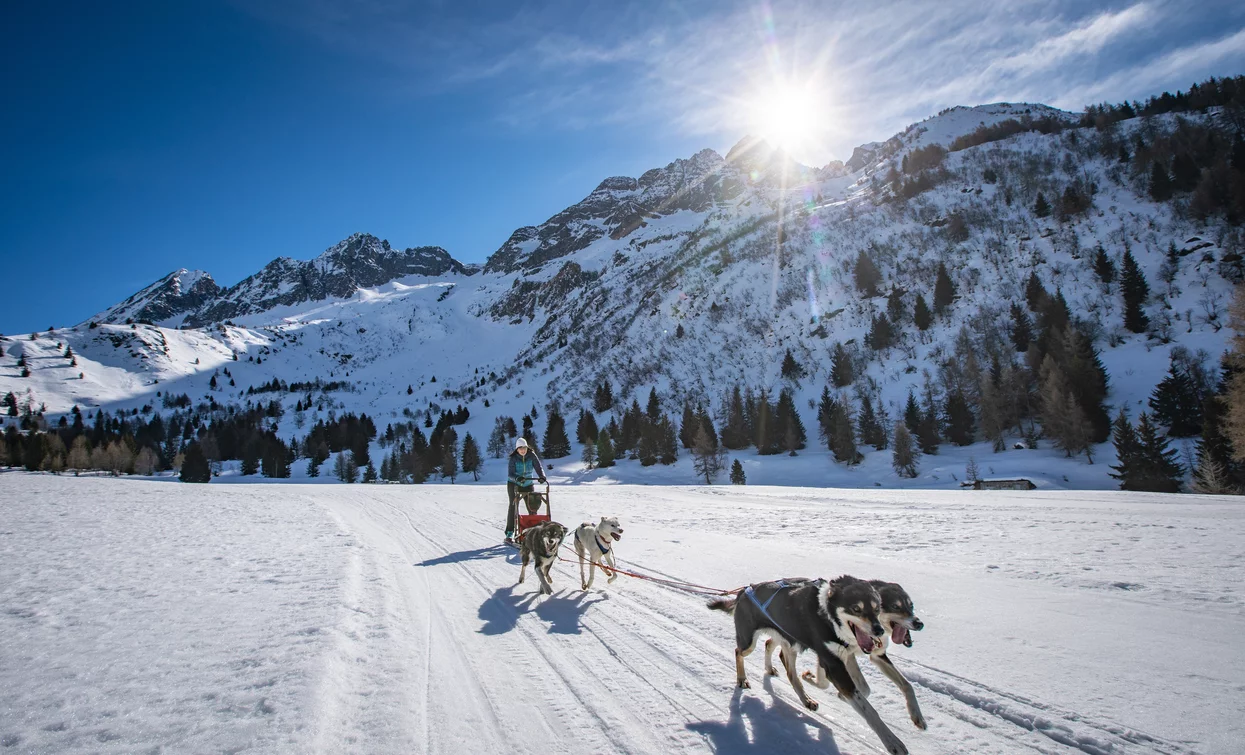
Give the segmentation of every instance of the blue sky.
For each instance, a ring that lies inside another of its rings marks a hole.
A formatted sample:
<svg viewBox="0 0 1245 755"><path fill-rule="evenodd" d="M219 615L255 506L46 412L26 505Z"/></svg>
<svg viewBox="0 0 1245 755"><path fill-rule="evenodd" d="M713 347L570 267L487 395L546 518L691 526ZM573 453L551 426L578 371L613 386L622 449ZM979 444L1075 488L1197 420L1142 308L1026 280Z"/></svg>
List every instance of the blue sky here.
<svg viewBox="0 0 1245 755"><path fill-rule="evenodd" d="M1032 100L1079 111L1086 103L1139 98L1204 78L1245 72L1245 7L1231 2L784 2L397 2L393 0L283 0L17 3L6 6L0 71L5 107L0 122L0 243L6 291L0 299L0 332L16 333L79 322L178 267L207 269L223 286L235 283L278 255L311 258L354 231L372 232L399 247L438 244L463 261L482 261L518 227L537 223L578 200L607 175L636 175L707 146L725 152L741 135L766 128L759 114L772 91L799 92L809 124L791 150L808 165L847 158L856 144L881 139L949 105Z"/></svg>

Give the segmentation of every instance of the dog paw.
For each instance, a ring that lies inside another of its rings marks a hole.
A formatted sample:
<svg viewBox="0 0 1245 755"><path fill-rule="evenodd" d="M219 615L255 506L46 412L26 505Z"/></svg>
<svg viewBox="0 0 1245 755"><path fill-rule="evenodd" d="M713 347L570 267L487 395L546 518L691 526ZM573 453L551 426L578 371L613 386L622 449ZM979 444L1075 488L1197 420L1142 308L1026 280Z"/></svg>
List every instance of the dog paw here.
<svg viewBox="0 0 1245 755"><path fill-rule="evenodd" d="M771 666L765 669L766 674L770 676L777 676L778 674L775 668Z"/></svg>
<svg viewBox="0 0 1245 755"><path fill-rule="evenodd" d="M742 689L750 689L751 687L750 683L746 679L738 680L738 687Z"/></svg>
<svg viewBox="0 0 1245 755"><path fill-rule="evenodd" d="M923 716L919 713L912 716L912 721L916 727L920 730L927 730L927 725L926 721Z"/></svg>
<svg viewBox="0 0 1245 755"><path fill-rule="evenodd" d="M813 700L809 699L804 702L806 708L811 711L815 711L819 709L819 704Z"/></svg>
<svg viewBox="0 0 1245 755"><path fill-rule="evenodd" d="M805 671L801 673L801 677L804 681L812 683L816 683L816 677L809 671Z"/></svg>

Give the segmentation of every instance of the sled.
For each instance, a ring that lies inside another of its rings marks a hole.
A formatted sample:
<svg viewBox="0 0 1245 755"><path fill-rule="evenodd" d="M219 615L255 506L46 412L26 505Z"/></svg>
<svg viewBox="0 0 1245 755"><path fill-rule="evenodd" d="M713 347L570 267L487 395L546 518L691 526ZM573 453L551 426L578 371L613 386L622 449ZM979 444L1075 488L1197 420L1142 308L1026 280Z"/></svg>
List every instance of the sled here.
<svg viewBox="0 0 1245 755"><path fill-rule="evenodd" d="M525 530L538 525L551 521L551 515L549 489L549 484L547 483L544 493L537 491L534 486L531 493L515 492L515 505L517 525L516 541L521 539ZM520 502L526 507L528 514L521 513ZM543 502L545 513L539 513Z"/></svg>

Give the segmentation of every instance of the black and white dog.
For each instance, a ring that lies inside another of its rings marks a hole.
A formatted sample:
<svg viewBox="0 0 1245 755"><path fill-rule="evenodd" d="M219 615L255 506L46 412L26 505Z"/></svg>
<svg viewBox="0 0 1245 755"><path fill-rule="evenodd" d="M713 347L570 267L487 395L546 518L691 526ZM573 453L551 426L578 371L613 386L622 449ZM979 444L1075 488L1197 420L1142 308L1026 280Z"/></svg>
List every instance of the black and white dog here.
<svg viewBox="0 0 1245 755"><path fill-rule="evenodd" d="M598 565L608 577L608 583L614 582L617 577L613 550L615 542L620 541L623 531L618 519L614 517L602 517L599 524L583 523L574 533L574 546L579 558L582 589L586 591L591 587L595 574ZM586 577L584 572L585 562L589 562L589 571Z"/></svg>
<svg viewBox="0 0 1245 755"><path fill-rule="evenodd" d="M912 686L896 667L886 654L890 642L912 647L911 631L920 631L925 625L915 614L912 600L906 591L896 583L874 580L868 583L877 591L881 600L881 608L878 615L886 634L867 654L871 662L896 685L904 696L908 713L915 726L924 731L927 727ZM845 660L845 666L864 695L868 697L871 692L860 670L855 656ZM822 689L828 688L829 684L825 671L819 662L816 675L806 671L801 675L802 679ZM766 639L766 672L771 675L777 675L770 658L775 645L772 640Z"/></svg>
<svg viewBox="0 0 1245 755"><path fill-rule="evenodd" d="M522 565L519 580L520 585L524 580L526 568L530 560L535 560L534 569L540 582L540 594L553 594L550 570L557 557L567 532L566 528L560 523L549 521L525 530L520 542L520 550Z"/></svg>
<svg viewBox="0 0 1245 755"><path fill-rule="evenodd" d="M715 599L708 604L711 609L733 613L736 633L735 655L738 687L749 688L744 667L744 658L751 653L760 637L772 638L778 645L788 679L803 704L812 711L819 706L807 696L796 669L796 656L806 649L814 652L822 669L842 699L857 711L880 739L890 755L907 755L908 749L886 725L872 706L858 683L859 669L853 675L848 669L848 661L855 665L854 656L859 653L869 654L886 636L879 617L883 602L877 590L867 581L845 575L831 581L800 579L781 580L750 585L731 597Z"/></svg>

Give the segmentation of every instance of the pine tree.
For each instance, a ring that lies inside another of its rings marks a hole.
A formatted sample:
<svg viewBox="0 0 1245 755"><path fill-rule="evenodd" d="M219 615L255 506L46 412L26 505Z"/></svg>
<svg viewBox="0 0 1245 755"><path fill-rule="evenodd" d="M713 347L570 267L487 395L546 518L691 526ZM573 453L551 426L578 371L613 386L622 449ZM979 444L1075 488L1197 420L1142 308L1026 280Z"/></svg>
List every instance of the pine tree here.
<svg viewBox="0 0 1245 755"><path fill-rule="evenodd" d="M894 429L892 444L893 451L892 460L892 467L898 476L908 478L916 478L918 470L917 454L912 436L904 422L896 422Z"/></svg>
<svg viewBox="0 0 1245 755"><path fill-rule="evenodd" d="M721 443L726 449L737 450L748 447L751 441L745 417L745 406L739 387L736 383L732 390L726 413L727 419L721 433Z"/></svg>
<svg viewBox="0 0 1245 755"><path fill-rule="evenodd" d="M1013 303L1010 308L1012 323L1010 334L1013 345L1016 351L1022 353L1027 351L1032 339L1032 328L1029 316L1025 309L1017 304Z"/></svg>
<svg viewBox="0 0 1245 755"><path fill-rule="evenodd" d="M185 450L179 477L180 481L186 483L211 483L211 473L209 464L199 442L191 442Z"/></svg>
<svg viewBox="0 0 1245 755"><path fill-rule="evenodd" d="M482 459L480 454L480 450L477 443L470 433L467 433L463 442L461 468L464 473L471 473L475 481L479 481L479 472L482 466Z"/></svg>
<svg viewBox="0 0 1245 755"><path fill-rule="evenodd" d="M805 376L805 370L794 358L790 349L787 349L781 365L781 376L785 379L797 381Z"/></svg>
<svg viewBox="0 0 1245 755"><path fill-rule="evenodd" d="M952 443L959 446L971 445L974 441L975 429L975 420L967 400L962 391L956 389L948 392L944 405L944 419L947 439Z"/></svg>
<svg viewBox="0 0 1245 755"><path fill-rule="evenodd" d="M257 441L253 440L245 444L243 453L241 457L241 475L246 476L251 476L257 474L259 470L260 455Z"/></svg>
<svg viewBox="0 0 1245 755"><path fill-rule="evenodd" d="M913 316L914 323L921 332L925 331L929 329L933 322L933 316L922 295L918 294L916 300Z"/></svg>
<svg viewBox="0 0 1245 755"><path fill-rule="evenodd" d="M868 345L872 348L879 351L885 350L892 345L893 335L889 321L884 313L880 313L874 318L868 340Z"/></svg>
<svg viewBox="0 0 1245 755"><path fill-rule="evenodd" d="M1154 417L1160 424L1168 427L1168 434L1173 437L1190 437L1200 434L1202 429L1202 402L1197 389L1189 375L1173 361L1166 376L1154 389L1148 402Z"/></svg>
<svg viewBox="0 0 1245 755"><path fill-rule="evenodd" d="M358 469L357 465L350 451L341 451L337 455L334 467L335 476L344 483L351 484L356 482Z"/></svg>
<svg viewBox="0 0 1245 755"><path fill-rule="evenodd" d="M1068 457L1089 449L1089 424L1071 392L1067 378L1049 353L1043 363L1041 372L1042 388L1042 416L1043 430L1057 448L1065 451Z"/></svg>
<svg viewBox="0 0 1245 755"><path fill-rule="evenodd" d="M862 250L858 255L854 269L855 287L867 297L879 296L878 285L881 281L881 274L867 253Z"/></svg>
<svg viewBox="0 0 1245 755"><path fill-rule="evenodd" d="M1047 301L1050 297L1048 292L1043 285L1036 272L1032 271L1026 282L1025 295L1026 303L1030 311L1036 313L1042 312L1046 307Z"/></svg>
<svg viewBox="0 0 1245 755"><path fill-rule="evenodd" d="M693 467L698 477L703 476L707 484L712 484L714 480L722 470L725 460L725 453L720 447L716 446L702 428L698 433L697 440L693 450Z"/></svg>
<svg viewBox="0 0 1245 755"><path fill-rule="evenodd" d="M1173 187L1171 178L1167 170L1160 162L1156 160L1152 163L1152 167L1149 188L1149 192L1152 199L1157 202L1161 202L1166 201L1171 198L1173 191Z"/></svg>
<svg viewBox="0 0 1245 755"><path fill-rule="evenodd" d="M1139 416L1136 429L1138 449L1135 459L1138 463L1137 487L1131 489L1155 492L1179 492L1183 479L1184 471L1178 459L1176 450L1169 447L1167 437L1160 434L1145 412Z"/></svg>
<svg viewBox="0 0 1245 755"><path fill-rule="evenodd" d="M651 388L647 401L646 408L646 417L650 423L655 424L660 420L661 414L660 402L656 393L655 388Z"/></svg>
<svg viewBox="0 0 1245 755"><path fill-rule="evenodd" d="M1241 466L1233 457L1233 448L1226 435L1226 409L1223 397L1212 395L1204 399L1202 410L1202 436L1197 445L1198 468L1194 475L1195 485L1202 487L1196 492L1217 493L1233 493L1239 491L1242 474ZM1214 475L1216 479L1206 479L1210 475Z"/></svg>
<svg viewBox="0 0 1245 755"><path fill-rule="evenodd" d="M581 408L576 431L576 437L579 443L590 445L594 444L599 432L599 428L594 414Z"/></svg>
<svg viewBox="0 0 1245 755"><path fill-rule="evenodd" d="M985 439L991 441L993 452L997 453L1006 450L1004 435L1007 424L1005 417L1004 397L999 385L989 372L983 372L981 379L981 390L979 407L981 432Z"/></svg>
<svg viewBox="0 0 1245 755"><path fill-rule="evenodd" d="M1116 272L1115 266L1113 262L1110 258L1101 244L1096 247L1093 263L1095 273L1103 284L1110 284L1115 280Z"/></svg>
<svg viewBox="0 0 1245 755"><path fill-rule="evenodd" d="M836 461L847 464L851 466L859 463L864 457L859 453L855 440L852 419L849 404L844 400L834 401L831 433L829 445Z"/></svg>
<svg viewBox="0 0 1245 755"><path fill-rule="evenodd" d="M584 464L585 470L591 470L595 467L597 460L597 445L595 440L590 443L584 443L582 447L581 460Z"/></svg>
<svg viewBox="0 0 1245 755"><path fill-rule="evenodd" d="M677 461L678 455L679 440L673 422L669 416L663 415L659 423L658 430L659 444L658 463L665 465L671 465ZM708 421L707 415L703 418ZM716 433L714 439L716 445Z"/></svg>
<svg viewBox="0 0 1245 755"><path fill-rule="evenodd" d="M1051 206L1043 193L1039 192L1036 201L1034 211L1035 217L1042 218L1048 217L1051 213Z"/></svg>
<svg viewBox="0 0 1245 755"><path fill-rule="evenodd" d="M917 428L916 436L923 454L930 455L937 454L941 439L939 431L939 423L937 410L932 391L927 388L923 401L920 421Z"/></svg>
<svg viewBox="0 0 1245 755"><path fill-rule="evenodd" d="M755 418L754 422L755 444L760 455L769 455L777 453L779 440L775 433L774 408L770 405L766 392L762 389L756 401Z"/></svg>
<svg viewBox="0 0 1245 755"><path fill-rule="evenodd" d="M861 394L861 409L857 418L858 435L862 443L872 446L877 450L885 450L888 446L888 438L884 428L877 418L869 394Z"/></svg>
<svg viewBox="0 0 1245 755"><path fill-rule="evenodd" d="M743 468L739 460L735 459L732 464L730 472L730 480L731 484L740 485L746 485L746 476Z"/></svg>
<svg viewBox="0 0 1245 755"><path fill-rule="evenodd" d="M1123 268L1121 278L1121 288L1125 307L1124 316L1124 327L1133 333L1144 333L1150 324L1142 308L1149 296L1149 288L1146 280L1131 252L1126 250L1123 260Z"/></svg>
<svg viewBox="0 0 1245 755"><path fill-rule="evenodd" d="M782 445L782 449L787 451L794 455L795 450L803 449L806 445L807 438L804 426L796 408L793 394L790 389L784 388L780 393L775 412L775 425L777 436Z"/></svg>
<svg viewBox="0 0 1245 755"><path fill-rule="evenodd" d="M570 455L570 441L565 430L565 422L559 407L555 401L548 409L546 429L543 444L544 453L543 458L553 459L562 458Z"/></svg>
<svg viewBox="0 0 1245 755"><path fill-rule="evenodd" d="M369 461L365 468L362 478L362 483L376 483L378 479L377 471L371 461Z"/></svg>
<svg viewBox="0 0 1245 755"><path fill-rule="evenodd" d="M916 433L920 426L922 417L919 405L912 391L910 389L904 411L904 422L906 426L911 433Z"/></svg>
<svg viewBox="0 0 1245 755"><path fill-rule="evenodd" d="M887 314L893 325L898 325L903 322L906 316L906 310L903 301L903 291L895 286L887 297Z"/></svg>
<svg viewBox="0 0 1245 755"><path fill-rule="evenodd" d="M1065 331L1063 341L1063 367L1071 393L1089 426L1089 443L1105 443L1110 433L1110 420L1105 403L1108 392L1108 376L1097 351L1093 346L1090 338L1074 326Z"/></svg>
<svg viewBox="0 0 1245 755"><path fill-rule="evenodd" d="M940 262L938 267L934 291L934 310L936 314L943 314L953 302L956 296L956 290L948 274L944 263Z"/></svg>
<svg viewBox="0 0 1245 755"><path fill-rule="evenodd" d="M841 342L836 344L832 355L831 382L837 388L842 388L851 384L855 379L853 366L850 357Z"/></svg>
<svg viewBox="0 0 1245 755"><path fill-rule="evenodd" d="M505 454L507 446L507 439L505 431L505 425L503 419L499 417L496 421L487 441L487 451L490 457L495 459L499 459Z"/></svg>
<svg viewBox="0 0 1245 755"><path fill-rule="evenodd" d="M442 437L442 448L441 473L443 477L449 477L452 483L456 482L456 478L459 472L458 463L459 454L457 432L451 427L447 427Z"/></svg>
<svg viewBox="0 0 1245 755"><path fill-rule="evenodd" d="M605 430L601 430L598 437L596 445L596 464L597 468L606 468L614 466L615 462L615 457L613 445L608 432Z"/></svg>
<svg viewBox="0 0 1245 755"><path fill-rule="evenodd" d="M690 401L685 401L682 414L679 437L683 447L689 449L693 447L697 431L700 425L700 421L693 409Z"/></svg>
<svg viewBox="0 0 1245 755"><path fill-rule="evenodd" d="M598 414L607 412L612 409L614 401L612 390L609 380L603 380L602 384L597 387L594 397L593 411Z"/></svg>

